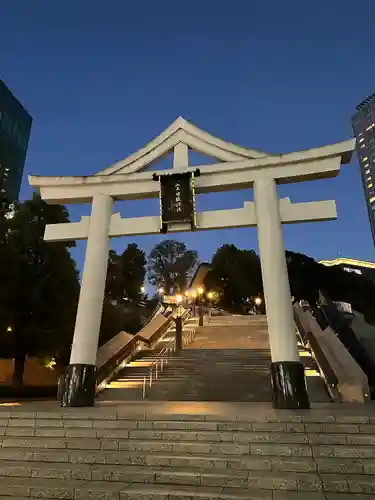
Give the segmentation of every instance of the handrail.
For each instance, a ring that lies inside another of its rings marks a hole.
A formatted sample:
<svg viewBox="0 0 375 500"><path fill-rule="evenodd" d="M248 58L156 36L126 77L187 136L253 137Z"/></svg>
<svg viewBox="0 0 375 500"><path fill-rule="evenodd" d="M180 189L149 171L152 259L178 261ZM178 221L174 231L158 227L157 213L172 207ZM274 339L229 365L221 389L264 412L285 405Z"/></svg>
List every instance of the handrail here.
<svg viewBox="0 0 375 500"><path fill-rule="evenodd" d="M337 388L338 384L338 380L334 371L320 346L310 329L300 317L294 305L293 310L295 324L304 344L308 344L312 352L314 358L320 370L325 382L328 392L334 401L339 401L339 396Z"/></svg>
<svg viewBox="0 0 375 500"><path fill-rule="evenodd" d="M158 374L163 371L164 364L168 364L168 355L176 351L176 340L174 337L158 354L153 362L150 366L148 370L148 374L144 377L142 387L142 399L146 399L146 392L147 380L149 388L153 387L152 386L153 378L153 369L155 373L155 380L159 379L158 378ZM189 328L187 331L187 337L183 332L182 336L182 340L184 343L184 345L188 345L193 339L197 328ZM158 366L160 362L160 368L158 372Z"/></svg>
<svg viewBox="0 0 375 500"><path fill-rule="evenodd" d="M348 351L362 369L367 376L372 398L375 398L375 364L370 357L362 344L356 336L347 320L330 298L325 295L324 293L320 292L320 303L315 311L319 311L323 319L335 332Z"/></svg>

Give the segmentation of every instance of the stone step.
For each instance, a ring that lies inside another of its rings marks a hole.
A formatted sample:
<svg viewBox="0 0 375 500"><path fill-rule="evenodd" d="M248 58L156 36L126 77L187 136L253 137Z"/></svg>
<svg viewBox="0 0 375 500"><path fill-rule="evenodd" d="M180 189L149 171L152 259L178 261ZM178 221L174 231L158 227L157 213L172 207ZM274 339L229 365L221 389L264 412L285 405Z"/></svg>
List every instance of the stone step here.
<svg viewBox="0 0 375 500"><path fill-rule="evenodd" d="M268 441L256 440L247 442L237 441L230 442L199 439L189 441L185 440L161 439L151 437L147 439L133 434L133 437L121 439L115 438L61 438L27 438L13 437L3 441L3 445L0 449L0 460L11 460L12 453L23 449L26 457L34 453L45 452L60 456L60 461L66 461L68 456L78 449L78 456L83 453L96 454L100 457L107 451L115 453L124 451L150 453L154 452L209 454L237 455L293 457L350 458L373 458L375 454L375 445L369 445L364 443L354 444L316 444L309 442L301 442L286 439L282 441ZM18 457L14 460L23 460Z"/></svg>
<svg viewBox="0 0 375 500"><path fill-rule="evenodd" d="M130 465L164 467L179 467L198 468L204 470L242 470L286 472L307 472L355 474L359 475L363 474L375 476L375 459L322 458L308 457L248 456L235 456L182 454L160 453L137 454L122 452L120 456L109 453L103 455L84 454L85 462L78 464L76 451L70 454L68 460L60 461L67 456L63 455L59 460L50 460L54 455L43 450L39 450L33 453L15 450L13 454L8 453L9 459L4 458L0 463L0 476L30 477L30 471L32 477L66 478L69 473L71 478L90 479L84 475L96 465L111 470L113 466ZM17 456L23 459L17 461ZM79 477L77 471L81 471ZM53 475L54 470L58 471Z"/></svg>
<svg viewBox="0 0 375 500"><path fill-rule="evenodd" d="M53 428L13 427L7 429L1 439L1 448L18 447L65 448L76 449L77 443L71 442L71 438L93 438L81 443L86 449L101 449L100 440L106 438L120 441L124 439L143 440L174 441L223 442L246 443L260 442L293 444L300 443L331 445L354 445L375 446L375 434L365 432L356 434L301 432L288 432L273 430L214 430L199 426L194 427L194 423L189 423L191 428L183 428L179 424L170 428L154 426L150 428L129 427L125 428L88 428L76 426L72 428ZM118 448L115 442L110 444L114 447ZM164 423L168 427L172 424ZM223 428L226 424L220 424ZM104 442L103 447L108 445Z"/></svg>
<svg viewBox="0 0 375 500"><path fill-rule="evenodd" d="M37 470L42 476L32 476L32 468L28 477L8 476L2 479L1 493L10 496L20 496L63 498L71 499L87 497L100 499L105 498L120 499L130 484L148 484L174 487L196 487L198 494L200 487L227 488L227 493L234 493L237 489L247 491L250 495L254 490L260 492L265 491L308 492L341 493L345 492L356 493L373 493L375 486L375 476L326 474L290 472L240 471L233 470L211 471L173 467L165 468L131 466L105 467L96 466L83 471L83 477L65 477L58 479L43 476L43 468ZM61 470L56 469L52 474L58 474Z"/></svg>
<svg viewBox="0 0 375 500"><path fill-rule="evenodd" d="M248 405L224 405L206 404L202 402L200 408L205 411L198 411L194 406L185 408L186 412L178 413L172 410L178 409L168 404L155 406L141 403L133 406L126 406L113 407L99 406L87 408L70 408L62 409L55 405L45 408L44 404L29 405L24 409L8 409L0 408L0 428L8 426L33 426L37 425L45 427L49 422L60 422L56 426L84 426L95 427L95 424L105 424L118 427L136 422L143 424L149 423L169 422L188 423L210 423L240 426L255 425L265 425L302 424L306 426L317 426L318 432L338 426L343 430L335 432L359 432L361 428L371 428L371 433L375 433L375 404L363 405L337 404L314 407L310 410L275 410L268 406Z"/></svg>

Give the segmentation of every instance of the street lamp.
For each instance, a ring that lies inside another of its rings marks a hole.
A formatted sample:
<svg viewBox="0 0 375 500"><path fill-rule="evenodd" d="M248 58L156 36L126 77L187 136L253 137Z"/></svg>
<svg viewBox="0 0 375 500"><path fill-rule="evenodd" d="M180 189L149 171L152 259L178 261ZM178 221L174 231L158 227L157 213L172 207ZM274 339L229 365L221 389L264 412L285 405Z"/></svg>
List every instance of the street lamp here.
<svg viewBox="0 0 375 500"><path fill-rule="evenodd" d="M199 326L203 326L203 299L204 289L203 287L199 287L197 291L198 292L199 300Z"/></svg>
<svg viewBox="0 0 375 500"><path fill-rule="evenodd" d="M191 292L191 296L193 300L193 315L195 318L196 312L196 302L197 294L196 290L192 290Z"/></svg>
<svg viewBox="0 0 375 500"><path fill-rule="evenodd" d="M207 293L207 298L209 302L209 315L211 318L212 314L212 301L214 296L213 291L212 293L211 291Z"/></svg>
<svg viewBox="0 0 375 500"><path fill-rule="evenodd" d="M258 310L261 304L262 304L262 300L261 297L257 296L259 297L255 297L254 302L256 307L256 311L258 314Z"/></svg>
<svg viewBox="0 0 375 500"><path fill-rule="evenodd" d="M182 348L182 332L183 328L182 327L182 306L183 296L179 294L177 295L176 296L176 300L177 306L175 320L175 344L176 352L180 352Z"/></svg>

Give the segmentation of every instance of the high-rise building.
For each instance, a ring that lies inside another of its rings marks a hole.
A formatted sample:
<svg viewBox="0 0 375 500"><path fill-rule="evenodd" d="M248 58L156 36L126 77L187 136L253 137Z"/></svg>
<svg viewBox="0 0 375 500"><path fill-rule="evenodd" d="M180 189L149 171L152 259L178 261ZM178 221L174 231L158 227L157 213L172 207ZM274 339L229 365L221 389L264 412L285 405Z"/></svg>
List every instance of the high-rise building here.
<svg viewBox="0 0 375 500"><path fill-rule="evenodd" d="M373 94L358 105L355 113L352 118L352 124L356 140L356 146L359 158L362 180L365 194L371 229L374 243L375 245L375 94Z"/></svg>
<svg viewBox="0 0 375 500"><path fill-rule="evenodd" d="M26 157L31 127L32 119L30 115L16 98L11 91L1 79L0 82L0 190L10 202L18 199Z"/></svg>

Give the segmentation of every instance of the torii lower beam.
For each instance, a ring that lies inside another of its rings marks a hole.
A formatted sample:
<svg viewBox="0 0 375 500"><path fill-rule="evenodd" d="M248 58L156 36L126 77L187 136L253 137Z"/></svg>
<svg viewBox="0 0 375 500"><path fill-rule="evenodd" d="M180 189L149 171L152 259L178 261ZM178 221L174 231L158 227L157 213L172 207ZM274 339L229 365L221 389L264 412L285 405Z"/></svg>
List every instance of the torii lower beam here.
<svg viewBox="0 0 375 500"><path fill-rule="evenodd" d="M255 227L257 223L254 202L245 202L243 208L238 209L197 212L197 231L234 228ZM286 224L305 222L325 221L337 219L336 204L334 200L298 203L292 203L288 197L279 201L281 223ZM160 233L160 216L151 216L131 218L122 218L118 212L111 215L109 231L109 237L137 236ZM69 223L51 224L46 225L44 239L49 242L79 240L84 240L88 238L90 222L90 216L82 216L80 222ZM185 232L188 227L182 224L174 227L170 232Z"/></svg>

